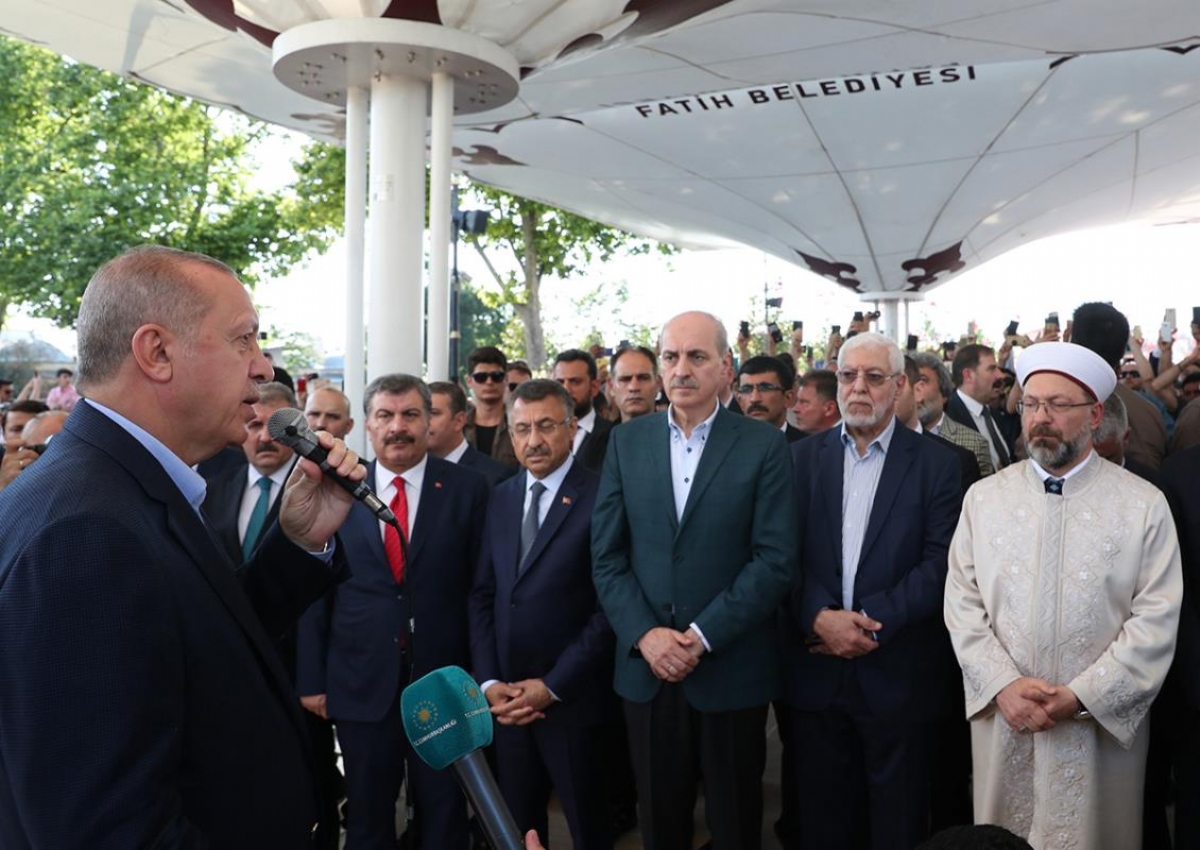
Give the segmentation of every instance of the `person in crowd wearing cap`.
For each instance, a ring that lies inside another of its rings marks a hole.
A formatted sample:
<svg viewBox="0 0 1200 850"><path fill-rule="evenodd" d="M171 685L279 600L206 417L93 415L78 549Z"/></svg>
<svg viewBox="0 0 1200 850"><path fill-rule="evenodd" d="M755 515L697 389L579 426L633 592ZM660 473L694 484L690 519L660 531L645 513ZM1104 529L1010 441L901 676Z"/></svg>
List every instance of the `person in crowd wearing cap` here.
<svg viewBox="0 0 1200 850"><path fill-rule="evenodd" d="M1165 679L1174 651L1183 591L1179 547L1168 504L1157 488L1096 454L1092 441L1107 399L1117 385L1115 371L1101 356L1077 344L1056 342L1031 346L1018 362L1023 432L1030 457L976 484L967 495L950 551L944 615L963 672L967 714L972 726L975 821L1006 826L1042 850L1071 847L1121 850L1141 846L1142 787L1148 744L1147 713Z"/></svg>

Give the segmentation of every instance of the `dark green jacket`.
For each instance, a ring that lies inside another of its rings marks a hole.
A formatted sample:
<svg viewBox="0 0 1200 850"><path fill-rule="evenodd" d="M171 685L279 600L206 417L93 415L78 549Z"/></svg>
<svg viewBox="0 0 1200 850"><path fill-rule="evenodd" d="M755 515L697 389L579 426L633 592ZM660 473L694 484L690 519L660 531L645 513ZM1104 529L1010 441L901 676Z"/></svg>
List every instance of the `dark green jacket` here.
<svg viewBox="0 0 1200 850"><path fill-rule="evenodd" d="M694 621L712 648L683 683L689 704L702 711L723 711L764 704L781 692L775 613L797 574L796 511L789 456L782 431L756 420L731 414L721 407L706 443L681 521L677 520L673 494L667 412L638 418L612 430L592 525L593 576L600 601L617 636L615 688L620 695L635 702L650 702L661 685L634 645L651 627L668 626L683 632Z"/></svg>

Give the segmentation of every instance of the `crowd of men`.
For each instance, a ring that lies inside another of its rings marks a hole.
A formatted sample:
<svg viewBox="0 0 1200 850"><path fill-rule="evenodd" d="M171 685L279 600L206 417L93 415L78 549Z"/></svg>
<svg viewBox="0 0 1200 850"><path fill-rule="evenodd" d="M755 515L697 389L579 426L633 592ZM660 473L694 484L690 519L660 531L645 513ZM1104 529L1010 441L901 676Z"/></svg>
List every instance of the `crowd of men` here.
<svg viewBox="0 0 1200 850"><path fill-rule="evenodd" d="M773 829L787 849L948 847L945 830L974 822L995 824L1036 849L1200 847L1194 801L1200 793L1200 625L1193 598L1200 553L1195 355L1150 366L1124 316L1105 303L1080 306L1068 334L908 352L860 319L829 340L826 362L815 365L795 335L791 352L750 355L746 329L732 343L717 317L689 311L667 321L655 346L558 353L545 379L490 345L469 352L463 384L394 373L375 378L358 401L327 385L300 394L274 377L257 344L257 319L231 271L197 254L140 248L98 271L81 308L80 392L74 413L9 406L0 481L0 669L0 813L0 845L19 847L201 846L338 848L395 850L398 802L405 804L410 848L466 848L473 842L468 807L452 773L428 768L406 743L399 699L407 683L448 664L472 671L495 717L494 771L517 825L547 841L547 805L557 795L575 848L608 848L636 823L646 848L691 848L698 791L712 848L760 847L769 712L782 739L782 816ZM301 408L340 472L366 481L399 520L387 525L271 437L266 422L281 408ZM375 459L361 467L341 441L361 426Z"/></svg>

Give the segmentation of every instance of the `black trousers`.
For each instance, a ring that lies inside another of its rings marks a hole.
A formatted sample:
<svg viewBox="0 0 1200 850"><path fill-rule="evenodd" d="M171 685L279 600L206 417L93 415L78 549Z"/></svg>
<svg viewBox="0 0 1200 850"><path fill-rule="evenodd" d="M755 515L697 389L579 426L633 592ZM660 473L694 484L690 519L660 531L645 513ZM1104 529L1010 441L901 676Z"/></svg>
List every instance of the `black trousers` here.
<svg viewBox="0 0 1200 850"><path fill-rule="evenodd" d="M357 722L334 719L345 766L347 807L346 850L396 850L395 808L407 766L414 801L418 850L465 850L468 845L468 825L466 800L451 769L435 771L412 752L404 731L399 698L401 688L397 690L396 699L384 718L377 722Z"/></svg>
<svg viewBox="0 0 1200 850"><path fill-rule="evenodd" d="M520 727L495 726L494 746L498 770L498 786L522 835L531 828L537 829L543 845L549 848L547 807L552 789L557 792L571 835L572 847L578 850L610 850L612 842L609 836L607 812L600 767L601 738L599 727L575 727L538 722Z"/></svg>
<svg viewBox="0 0 1200 850"><path fill-rule="evenodd" d="M762 777L766 758L765 727L768 705L723 712L700 712L689 705L681 684L664 683L652 702L644 703L624 702L632 760L637 783L640 826L645 850L691 850L697 782L702 780L705 797L705 815L714 850L758 850L761 846L763 807Z"/></svg>
<svg viewBox="0 0 1200 850"><path fill-rule="evenodd" d="M910 850L930 836L929 812L934 724L895 718L874 718L866 708L842 703L823 711L791 710L792 755L797 776L803 778L794 804L799 812L800 847L851 850Z"/></svg>

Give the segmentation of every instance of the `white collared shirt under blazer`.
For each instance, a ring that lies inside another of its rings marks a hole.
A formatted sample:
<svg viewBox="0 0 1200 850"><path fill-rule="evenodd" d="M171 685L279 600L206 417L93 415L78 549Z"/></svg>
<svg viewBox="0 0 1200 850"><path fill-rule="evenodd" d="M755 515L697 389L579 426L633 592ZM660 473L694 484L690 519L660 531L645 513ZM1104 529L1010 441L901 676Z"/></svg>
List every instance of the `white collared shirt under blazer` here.
<svg viewBox="0 0 1200 850"><path fill-rule="evenodd" d="M1067 480L1062 496L1048 494L1031 462L1016 463L970 488L950 552L944 615L964 677L967 716L971 721L976 823L999 823L1025 838L1038 850L1128 850L1141 846L1143 780L1149 733L1149 709L1166 676L1173 656L1183 588L1178 540L1166 499L1152 484L1093 454L1079 473ZM993 700L1007 684L1027 674L1070 687L1092 716L1063 722L1036 734L1011 730Z"/></svg>

